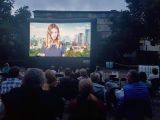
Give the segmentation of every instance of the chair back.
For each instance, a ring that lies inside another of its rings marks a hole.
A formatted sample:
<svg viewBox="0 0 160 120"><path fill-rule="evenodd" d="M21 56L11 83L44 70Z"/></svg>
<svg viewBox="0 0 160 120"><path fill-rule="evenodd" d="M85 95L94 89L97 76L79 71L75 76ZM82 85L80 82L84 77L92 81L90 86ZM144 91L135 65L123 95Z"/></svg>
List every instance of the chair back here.
<svg viewBox="0 0 160 120"><path fill-rule="evenodd" d="M151 118L152 116L152 110L151 103L149 101L140 99L137 99L133 100L129 100L125 101L124 106L124 110L123 114L124 112L124 117L128 120L142 120L146 117L147 117Z"/></svg>

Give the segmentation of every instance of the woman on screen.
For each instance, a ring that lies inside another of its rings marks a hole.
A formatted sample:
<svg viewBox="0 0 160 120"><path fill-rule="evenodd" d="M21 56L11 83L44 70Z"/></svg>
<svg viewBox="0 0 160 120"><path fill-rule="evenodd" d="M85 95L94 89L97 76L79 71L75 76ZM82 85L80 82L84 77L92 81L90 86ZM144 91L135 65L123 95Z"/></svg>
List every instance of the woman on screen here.
<svg viewBox="0 0 160 120"><path fill-rule="evenodd" d="M50 24L48 27L47 34L47 38L45 39L44 46L44 52L45 56L63 56L64 52L64 46L62 42L61 40L60 42L60 38L59 27L55 24Z"/></svg>

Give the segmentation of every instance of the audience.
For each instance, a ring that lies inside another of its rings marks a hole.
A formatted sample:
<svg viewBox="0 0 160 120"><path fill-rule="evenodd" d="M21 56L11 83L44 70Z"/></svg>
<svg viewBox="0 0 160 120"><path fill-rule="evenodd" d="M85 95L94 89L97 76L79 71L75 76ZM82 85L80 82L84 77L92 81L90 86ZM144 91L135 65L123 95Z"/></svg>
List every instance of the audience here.
<svg viewBox="0 0 160 120"><path fill-rule="evenodd" d="M139 72L139 80L147 85L150 90L151 85L147 80L147 76L145 72Z"/></svg>
<svg viewBox="0 0 160 120"><path fill-rule="evenodd" d="M42 113L41 98L42 90L41 88L44 82L45 77L44 76L44 72L43 74L42 70L35 68L31 68L27 70L24 77L22 86L18 88L16 88L10 91L4 101L5 109L6 113L4 119L5 120L24 120L35 119L40 120L42 115L45 113Z"/></svg>
<svg viewBox="0 0 160 120"><path fill-rule="evenodd" d="M70 102L70 106L69 107L70 113L69 113L70 115L69 120L105 120L105 110L103 102L99 101L97 97L93 95L93 84L91 80L89 79L82 79L81 81L80 79L79 86L79 93L78 97L74 99Z"/></svg>
<svg viewBox="0 0 160 120"><path fill-rule="evenodd" d="M158 69L157 68L153 68L152 71L152 73L148 76L148 80L150 80L151 82L152 79L159 78Z"/></svg>
<svg viewBox="0 0 160 120"><path fill-rule="evenodd" d="M80 72L80 77L76 78L79 80L89 78L88 74L86 69L82 68L81 68L79 72Z"/></svg>
<svg viewBox="0 0 160 120"><path fill-rule="evenodd" d="M2 75L2 81L6 80L6 78L7 78L9 73L10 67L9 63L5 63L1 71L1 74L0 75Z"/></svg>
<svg viewBox="0 0 160 120"><path fill-rule="evenodd" d="M3 68L2 69L2 73L4 73L8 74L10 69L10 67L9 63L5 63Z"/></svg>
<svg viewBox="0 0 160 120"><path fill-rule="evenodd" d="M151 86L151 96L154 97L155 97L158 92L160 84L159 74L158 73L158 69L157 68L153 68L152 71L153 72L149 75L148 80L150 82Z"/></svg>
<svg viewBox="0 0 160 120"><path fill-rule="evenodd" d="M151 117L152 112L151 108L150 97L149 93L148 88L144 83L140 82L139 81L139 76L138 72L134 70L130 70L127 74L127 76L128 84L124 86L122 92L124 92L124 94L121 93L118 104L117 104L119 108L119 112L117 113L123 117L128 120L142 120L146 117Z"/></svg>
<svg viewBox="0 0 160 120"><path fill-rule="evenodd" d="M41 104L42 108L41 106L42 115L41 120L43 117L43 120L50 120L61 119L63 114L64 106L64 102L58 88L57 87L59 83L55 76L54 72L51 70L46 70L45 72L46 82L47 86L42 93L41 100Z"/></svg>
<svg viewBox="0 0 160 120"><path fill-rule="evenodd" d="M59 86L58 86L60 90L62 95L65 99L65 100L69 100L77 96L78 92L78 83L79 81L73 77L72 72L70 68L66 68L65 71L65 76L60 78L60 80L59 78L60 82Z"/></svg>
<svg viewBox="0 0 160 120"><path fill-rule="evenodd" d="M15 66L10 68L8 74L7 79L1 83L1 87L0 91L1 95L2 103L0 107L0 112L4 114L3 120L29 120L27 119L47 120L106 120L107 113L109 112L113 114L115 118L119 120L124 118L127 120L142 120L146 118L146 117L151 118L152 116L151 103L151 99L149 91L154 92L155 85L159 86L159 84L154 84L155 80L159 82L158 69L153 68L152 73L147 79L146 72L138 72L134 70L129 70L126 76L126 79L128 83L123 86L120 86L119 82L124 76L118 79L118 84L115 80L115 76L111 75L105 82L102 80L104 71L97 66L95 71L89 75L89 68L85 69L84 68L78 69L74 72L69 68L63 69L62 67L56 72L53 68L52 70L48 69L44 72L40 69L34 68L29 68L20 76L19 72L20 68ZM151 86L147 83L151 80ZM5 108L5 115L3 112ZM68 117L66 119L66 113Z"/></svg>
<svg viewBox="0 0 160 120"><path fill-rule="evenodd" d="M147 83L147 76L145 72L139 72L139 80L144 83Z"/></svg>
<svg viewBox="0 0 160 120"><path fill-rule="evenodd" d="M13 89L17 87L20 87L22 83L22 79L21 81L18 77L19 77L19 71L20 71L19 67L15 67L17 66L13 67L9 70L8 78L4 81L1 83L1 89L0 90L1 96L6 95L4 94L8 93Z"/></svg>
<svg viewBox="0 0 160 120"><path fill-rule="evenodd" d="M94 95L103 101L106 101L105 95L106 91L104 86L98 83L100 83L100 77L99 73L95 72L94 72L90 74L90 77L93 83L93 91Z"/></svg>

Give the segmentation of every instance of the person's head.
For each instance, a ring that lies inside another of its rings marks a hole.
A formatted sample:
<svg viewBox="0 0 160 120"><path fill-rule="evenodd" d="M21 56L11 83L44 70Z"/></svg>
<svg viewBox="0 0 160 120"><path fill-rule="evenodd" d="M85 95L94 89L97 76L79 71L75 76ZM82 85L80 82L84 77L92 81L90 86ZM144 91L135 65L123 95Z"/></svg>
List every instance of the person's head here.
<svg viewBox="0 0 160 120"><path fill-rule="evenodd" d="M99 73L95 72L94 72L90 74L90 79L91 77L92 82L99 83L100 81L100 77Z"/></svg>
<svg viewBox="0 0 160 120"><path fill-rule="evenodd" d="M47 47L50 46L51 43L53 43L53 41L59 41L59 35L60 37L59 32L59 27L55 24L50 24L48 27L47 34L46 45Z"/></svg>
<svg viewBox="0 0 160 120"><path fill-rule="evenodd" d="M46 81L50 88L51 87L57 87L58 83L58 82L54 73L52 70L46 70L45 73Z"/></svg>
<svg viewBox="0 0 160 120"><path fill-rule="evenodd" d="M72 72L70 68L66 68L65 71L65 76L71 76L72 74Z"/></svg>
<svg viewBox="0 0 160 120"><path fill-rule="evenodd" d="M84 77L88 77L87 70L83 68L81 68L80 71L80 76Z"/></svg>
<svg viewBox="0 0 160 120"><path fill-rule="evenodd" d="M42 70L37 68L29 68L26 72L24 76L23 83L23 85L30 87L41 87L43 85L45 78L44 74Z"/></svg>
<svg viewBox="0 0 160 120"><path fill-rule="evenodd" d="M143 82L146 82L147 78L147 76L145 72L139 72L139 80Z"/></svg>
<svg viewBox="0 0 160 120"><path fill-rule="evenodd" d="M53 40L58 40L59 34L59 29L57 25L55 24L50 24L48 27L48 32L47 33L49 38Z"/></svg>
<svg viewBox="0 0 160 120"><path fill-rule="evenodd" d="M79 81L79 93L82 94L87 94L87 95L93 92L93 84L91 80L92 79L87 78L85 79L83 79Z"/></svg>
<svg viewBox="0 0 160 120"><path fill-rule="evenodd" d="M157 68L153 68L152 71L152 72L154 75L158 75L158 69Z"/></svg>
<svg viewBox="0 0 160 120"><path fill-rule="evenodd" d="M20 68L16 66L12 67L9 71L9 77L12 78L17 78L19 76Z"/></svg>
<svg viewBox="0 0 160 120"><path fill-rule="evenodd" d="M129 70L127 74L126 78L128 81L128 83L135 83L139 81L139 75L137 71L135 70Z"/></svg>
<svg viewBox="0 0 160 120"><path fill-rule="evenodd" d="M9 63L5 63L4 66L5 67L9 67L10 66Z"/></svg>

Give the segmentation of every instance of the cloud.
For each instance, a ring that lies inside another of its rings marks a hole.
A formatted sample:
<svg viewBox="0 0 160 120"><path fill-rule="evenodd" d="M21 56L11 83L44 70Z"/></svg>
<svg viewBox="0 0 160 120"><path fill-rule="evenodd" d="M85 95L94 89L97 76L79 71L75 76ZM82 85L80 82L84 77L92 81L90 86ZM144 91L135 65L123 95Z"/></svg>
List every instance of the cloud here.
<svg viewBox="0 0 160 120"><path fill-rule="evenodd" d="M14 10L25 5L29 6L29 7L31 11L36 10L60 10L77 11L100 11L117 10L123 10L127 9L126 6L125 0L16 0L15 3L14 8L15 6Z"/></svg>

